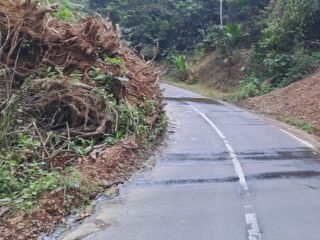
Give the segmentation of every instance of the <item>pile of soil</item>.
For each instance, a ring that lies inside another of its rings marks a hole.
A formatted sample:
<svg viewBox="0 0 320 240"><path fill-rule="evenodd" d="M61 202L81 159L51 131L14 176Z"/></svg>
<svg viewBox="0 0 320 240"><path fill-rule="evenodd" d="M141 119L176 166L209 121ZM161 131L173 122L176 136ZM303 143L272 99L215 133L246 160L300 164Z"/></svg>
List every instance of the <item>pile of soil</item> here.
<svg viewBox="0 0 320 240"><path fill-rule="evenodd" d="M246 65L246 59L245 50L242 50L235 54L231 64L230 75L229 74L229 65L226 61L226 57L218 50L216 50L205 56L195 68L193 77L198 81L219 90L227 92L239 86L239 82L243 79L244 75L242 70Z"/></svg>
<svg viewBox="0 0 320 240"><path fill-rule="evenodd" d="M316 134L320 134L320 72L318 72L313 75L303 80L294 83L286 87L272 92L265 95L245 100L239 103L248 108L253 109L261 113L269 115L273 115L285 117L289 119L300 120L311 123L316 127L315 132Z"/></svg>
<svg viewBox="0 0 320 240"><path fill-rule="evenodd" d="M101 133L107 129L112 129L112 114L100 110L106 108L102 98L96 94L92 94L92 90L99 87L105 87L106 83L97 81L91 73L98 68L100 73L112 80L107 89L109 94L113 94L118 100L125 99L134 105L139 106L146 100L152 100L161 101L161 94L159 86L159 74L153 62L146 62L142 59L131 49L121 43L120 38L120 31L118 27L114 27L109 20L98 17L89 16L73 24L62 22L50 16L58 10L58 5L50 5L42 8L37 2L27 0L22 3L18 0L10 0L8 1L0 1L0 26L2 44L0 50L0 104L0 112L3 113L15 99L14 98L16 91L21 89L24 83L32 77L32 87L26 90L23 109L32 115L36 115L34 110L40 110L36 112L44 123L48 117L56 125L68 121L70 129L76 128L80 131L86 130L84 135ZM48 76L48 69L53 69L62 76ZM107 63L106 58L119 59L120 64ZM54 110L58 109L63 108L63 114L55 114ZM125 76L128 81L124 83L116 79ZM77 79L73 78L76 74L80 75Z"/></svg>
<svg viewBox="0 0 320 240"><path fill-rule="evenodd" d="M113 146L102 141L105 135L114 136L118 131L122 112L117 107L125 104L139 111L139 121L152 130L164 114L162 96L159 84L159 72L154 61L147 62L138 56L135 51L122 43L119 28L100 16L89 16L74 23L61 22L51 14L58 11L59 5L41 6L38 1L24 0L0 0L0 126L7 132L0 132L0 147L4 152L15 151L14 133L21 132L31 135L33 139L38 139L41 144L25 156L25 163L36 161L45 163L44 169L58 169L62 172L71 166L81 172L83 181L87 180L91 185L98 184L106 188L125 181L138 169L142 166L141 152L148 136L144 136L128 131L124 140ZM0 239L36 239L39 235L49 231L59 224L70 211L81 204L85 198L80 190L76 188L67 193L60 190L42 193L37 202L42 207L33 209L31 213L21 212L12 212L0 204ZM69 143L79 139L92 140L97 144L88 156L80 157L69 148ZM93 199L98 193L89 191ZM65 199L67 195L72 198L71 203Z"/></svg>

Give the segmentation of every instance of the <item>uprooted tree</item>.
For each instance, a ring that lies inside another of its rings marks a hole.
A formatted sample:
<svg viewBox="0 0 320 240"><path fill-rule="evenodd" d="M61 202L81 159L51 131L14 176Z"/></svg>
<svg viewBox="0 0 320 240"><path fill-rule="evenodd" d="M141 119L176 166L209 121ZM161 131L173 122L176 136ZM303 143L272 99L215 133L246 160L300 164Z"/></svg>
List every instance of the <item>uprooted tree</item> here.
<svg viewBox="0 0 320 240"><path fill-rule="evenodd" d="M79 156L83 156L98 148L102 146L101 152L125 136L136 141L137 145L157 137L164 119L163 106L159 84L159 73L153 61L146 62L131 49L121 42L119 29L108 20L97 16L90 16L73 23L63 22L54 17L59 8L58 5L41 6L37 1L25 0L0 0L0 209L1 215L9 209L20 210L31 205L22 205L26 202L31 203L44 192L53 190L62 184L62 189L66 189L65 180L70 174L65 169L79 165ZM8 223L2 218L0 222L0 228ZM48 178L53 180L44 184ZM58 180L60 174L63 181Z"/></svg>
<svg viewBox="0 0 320 240"><path fill-rule="evenodd" d="M107 133L113 133L117 131L119 118L115 105L123 100L137 108L143 109L148 101L154 101L155 108L144 120L151 126L156 120L162 110L159 85L159 75L153 62L146 62L137 56L135 52L121 43L119 29L114 27L109 20L93 16L85 18L74 24L66 23L57 20L50 15L58 10L58 5L50 5L46 7L42 7L36 2L28 0L23 2L16 0L0 0L0 31L1 35L0 54L0 107L1 127L0 142L1 146L6 146L12 140L10 132L13 112L18 115L24 126L29 126L29 130L34 132L41 139L42 147L40 155L47 158L61 153L68 144L61 143L58 152L50 146L50 137L47 133L52 131L57 132L66 140L73 137L92 138L97 139Z"/></svg>

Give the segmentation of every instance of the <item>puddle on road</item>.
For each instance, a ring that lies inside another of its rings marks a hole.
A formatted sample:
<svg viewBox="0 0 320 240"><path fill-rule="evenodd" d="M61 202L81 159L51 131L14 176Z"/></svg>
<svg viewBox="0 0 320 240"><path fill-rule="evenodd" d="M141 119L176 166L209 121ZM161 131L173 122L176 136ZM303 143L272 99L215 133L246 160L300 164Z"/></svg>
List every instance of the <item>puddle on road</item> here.
<svg viewBox="0 0 320 240"><path fill-rule="evenodd" d="M193 102L198 103L211 104L220 105L222 104L218 101L212 99L206 98L196 98L180 97L165 97L164 99L168 101L185 102Z"/></svg>

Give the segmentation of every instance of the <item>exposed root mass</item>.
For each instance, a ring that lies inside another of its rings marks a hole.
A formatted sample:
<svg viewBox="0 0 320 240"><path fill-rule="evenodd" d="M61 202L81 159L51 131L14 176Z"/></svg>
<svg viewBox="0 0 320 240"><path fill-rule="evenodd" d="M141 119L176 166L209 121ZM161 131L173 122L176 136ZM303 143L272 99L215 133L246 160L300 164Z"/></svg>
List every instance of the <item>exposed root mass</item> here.
<svg viewBox="0 0 320 240"><path fill-rule="evenodd" d="M135 168L135 161L141 164L136 157L136 149L142 145L143 138L147 139L159 133L160 126L163 122L163 106L159 84L159 73L153 61L145 62L131 49L121 42L119 28L106 19L94 16L84 18L75 23L61 22L52 15L59 9L58 5L41 6L38 2L29 0L0 0L0 168L12 170L0 173L0 238L9 239L35 239L42 233L55 227L72 208L66 197L71 197L77 207L83 199L77 181L70 180L67 187L64 180L70 175L67 169L71 166L85 178L90 178L101 185L110 186L106 182L114 184L126 180ZM31 204L36 198L41 208L35 207L31 215L25 212L20 213L24 200ZM37 182L49 178L61 187L56 190L54 182L45 187ZM133 149L125 149L125 139L129 139ZM61 176L62 182L55 178ZM5 180L9 175L10 181ZM24 189L19 188L23 183Z"/></svg>

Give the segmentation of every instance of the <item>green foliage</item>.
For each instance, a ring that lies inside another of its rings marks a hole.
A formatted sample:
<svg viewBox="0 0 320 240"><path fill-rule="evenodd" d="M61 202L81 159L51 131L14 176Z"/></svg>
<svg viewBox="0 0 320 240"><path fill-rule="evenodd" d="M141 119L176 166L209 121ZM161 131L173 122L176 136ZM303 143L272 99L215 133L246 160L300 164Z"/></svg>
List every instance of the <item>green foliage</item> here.
<svg viewBox="0 0 320 240"><path fill-rule="evenodd" d="M14 118L15 108L14 104L10 104L6 110L4 111L0 117L0 147L3 147L7 145L7 134L9 133L10 127L14 121Z"/></svg>
<svg viewBox="0 0 320 240"><path fill-rule="evenodd" d="M69 145L70 150L74 151L77 155L81 156L85 155L89 153L93 150L93 145L94 147L95 141L93 140L89 140L81 138L77 138L76 140L70 142Z"/></svg>
<svg viewBox="0 0 320 240"><path fill-rule="evenodd" d="M187 61L187 57L184 55L179 55L175 57L175 62L176 68L174 72L174 77L181 81L185 81L189 83L193 83L194 80L192 76L192 70L193 64L192 60ZM202 54L201 52L198 54Z"/></svg>
<svg viewBox="0 0 320 240"><path fill-rule="evenodd" d="M294 46L296 42L300 42L302 40L304 33L304 26L308 20L308 18L312 18L315 13L319 10L320 6L317 0L290 0L292 1L279 0L275 4L271 5L270 10L269 16L266 20L267 26L262 32L263 36L259 44L262 44L263 47L279 50L289 50Z"/></svg>
<svg viewBox="0 0 320 240"><path fill-rule="evenodd" d="M68 22L72 22L80 16L84 15L88 13L89 5L90 0L40 0L40 4L46 5L47 3L52 4L58 3L59 5L59 9L57 13L53 13L52 15L62 21Z"/></svg>
<svg viewBox="0 0 320 240"><path fill-rule="evenodd" d="M105 60L108 64L113 65L122 66L123 64L123 60L119 57L112 57L114 58L110 57L107 57Z"/></svg>
<svg viewBox="0 0 320 240"><path fill-rule="evenodd" d="M238 44L241 39L242 36L241 25L236 23L229 23L229 24L223 27L219 25L215 25L209 26L207 30L206 29L206 34L203 41L204 46L208 48L216 48L220 49L223 53L225 53L228 58L232 58L234 51L235 46Z"/></svg>
<svg viewBox="0 0 320 240"><path fill-rule="evenodd" d="M280 121L284 122L291 125L299 128L305 131L310 134L311 134L315 131L316 127L315 128L314 124L306 122L302 120L291 119L284 117L279 116L277 119Z"/></svg>
<svg viewBox="0 0 320 240"><path fill-rule="evenodd" d="M253 97L259 94L259 89L258 87L259 81L257 78L253 77L248 77L243 83L240 91L239 96L241 99L245 99L248 98Z"/></svg>
<svg viewBox="0 0 320 240"><path fill-rule="evenodd" d="M257 94L261 94L279 87L283 87L293 82L302 78L313 71L320 66L319 64L320 32L318 28L320 21L319 15L320 11L320 3L316 0L293 0L289 1L283 0L279 0L271 4L266 13L267 18L263 22L266 26L262 31L261 39L254 45L250 65L248 68L248 76L254 76L259 79L259 83L254 83L258 88ZM246 88L250 81L249 77L243 87ZM243 92L247 91L244 88Z"/></svg>
<svg viewBox="0 0 320 240"><path fill-rule="evenodd" d="M57 190L63 190L74 187L79 183L80 175L73 169L64 170L63 174L56 170L51 171L47 167L47 163L43 162L44 161L39 162L32 160L34 150L40 146L40 141L26 134L20 134L14 149L10 150L0 150L0 206L7 206L12 210L31 210L36 206L34 201L40 194L54 189Z"/></svg>
<svg viewBox="0 0 320 240"><path fill-rule="evenodd" d="M225 27L225 31L229 39L231 45L234 46L240 40L242 36L241 25L236 23L230 23L226 26Z"/></svg>
<svg viewBox="0 0 320 240"><path fill-rule="evenodd" d="M89 75L91 79L105 86L106 88L107 89L111 82L114 81L114 76L113 76L110 74L106 74L99 68L92 68L90 72L89 70ZM103 93L101 94L104 96L107 94Z"/></svg>
<svg viewBox="0 0 320 240"><path fill-rule="evenodd" d="M132 134L136 136L143 137L152 141L156 140L156 139L164 130L166 126L165 116L159 116L158 121L155 122L154 125L150 125L146 120L146 116L152 116L156 113L157 109L157 102L153 100L146 100L143 107L138 108L134 107L127 102L123 101L119 103L115 106L118 116L118 127L116 131L113 135L106 135L104 142L110 144L114 144L119 142L124 136Z"/></svg>
<svg viewBox="0 0 320 240"><path fill-rule="evenodd" d="M231 72L231 67L236 48L237 44L239 44L239 43L242 38L243 34L242 35L241 25L236 23L229 23L229 24L225 26L215 25L209 26L206 32L206 34L203 41L203 45L207 48L209 49L211 48L218 49L224 54L226 58L224 62L228 64L228 76L230 76Z"/></svg>
<svg viewBox="0 0 320 240"><path fill-rule="evenodd" d="M73 20L74 20L74 16L72 12L72 8L73 9L76 7L68 0L41 0L41 3L45 5L47 3L53 4L54 3L59 3L59 8L58 12L51 14L55 17L62 21L69 22Z"/></svg>
<svg viewBox="0 0 320 240"><path fill-rule="evenodd" d="M158 119L155 123L155 124L151 130L151 132L147 134L149 134L149 139L151 142L155 142L161 134L163 134L167 126L168 119L165 113L162 113L158 118Z"/></svg>
<svg viewBox="0 0 320 240"><path fill-rule="evenodd" d="M139 50L145 57L149 58L153 57L153 47L158 42L160 46L160 53L161 57L167 56L167 50L174 47L177 51L192 50L197 42L201 41L202 35L198 33L208 25L216 22L219 18L219 13L218 9L219 5L218 1L198 0L174 0L133 0L129 1L117 0L104 1L94 0L91 4L91 8L96 11L105 15L109 15L114 22L120 24L125 39Z"/></svg>
<svg viewBox="0 0 320 240"><path fill-rule="evenodd" d="M66 21L72 21L74 17L72 12L71 9L67 8L65 5L61 5L63 6L60 6L58 13L54 13L53 16L57 17L60 20L68 22Z"/></svg>
<svg viewBox="0 0 320 240"><path fill-rule="evenodd" d="M176 56L175 61L176 59L176 63L177 71L181 74L185 74L187 70L186 56L182 55L178 55L180 56Z"/></svg>
<svg viewBox="0 0 320 240"><path fill-rule="evenodd" d="M286 54L276 54L276 55L268 57L263 60L263 63L266 68L266 74L272 78L271 80L273 84L277 84L279 80L285 78L292 63L292 59L290 55Z"/></svg>
<svg viewBox="0 0 320 240"><path fill-rule="evenodd" d="M105 137L103 141L105 143L110 145L114 145L120 142L120 141L123 137L123 135L121 131L116 131L116 133L114 134L107 134L103 137Z"/></svg>
<svg viewBox="0 0 320 240"><path fill-rule="evenodd" d="M139 135L140 133L138 126L143 124L143 116L142 112L125 101L126 102L120 102L116 107L116 109L118 113L119 118L118 127L118 132L120 132L122 136L130 134L135 134Z"/></svg>
<svg viewBox="0 0 320 240"><path fill-rule="evenodd" d="M206 50L204 47L198 47L197 49L196 47L195 55L194 53L196 61L198 61L202 59L204 57Z"/></svg>

